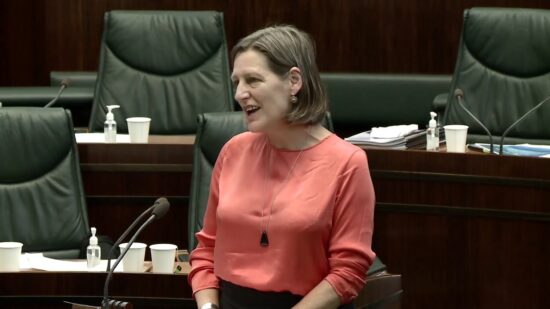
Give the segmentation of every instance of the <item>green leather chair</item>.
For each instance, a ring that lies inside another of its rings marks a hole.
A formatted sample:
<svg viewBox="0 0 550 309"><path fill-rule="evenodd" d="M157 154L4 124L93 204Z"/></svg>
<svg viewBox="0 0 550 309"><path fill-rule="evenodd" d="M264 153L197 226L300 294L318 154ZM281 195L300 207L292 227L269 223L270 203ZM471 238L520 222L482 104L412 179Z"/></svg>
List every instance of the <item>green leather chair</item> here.
<svg viewBox="0 0 550 309"><path fill-rule="evenodd" d="M242 113L243 112L226 112L224 113L208 113L198 115L198 125L194 148L193 161L193 166L189 204L188 215L188 249L190 253L197 245L195 234L202 229L204 215L206 210L209 193L211 177L213 168L219 153L224 144L234 136L247 130Z"/></svg>
<svg viewBox="0 0 550 309"><path fill-rule="evenodd" d="M421 129L429 123L432 100L438 94L449 90L451 75L401 74L346 73L322 73L321 78L327 90L332 118L336 133L343 137L347 137L361 132L369 130L373 127L406 124L418 124Z"/></svg>
<svg viewBox="0 0 550 309"><path fill-rule="evenodd" d="M455 89L460 88L464 93L464 104L488 129L492 133L496 146L500 141L500 137L509 126L550 94L550 10L509 8L474 8L465 10L462 32L454 74L443 118L442 124L464 124L469 126L468 137L469 142L489 142L485 131L461 109L454 94ZM540 144L550 144L550 103L529 116L509 133L505 141L506 144L525 142Z"/></svg>
<svg viewBox="0 0 550 309"><path fill-rule="evenodd" d="M81 245L89 235L89 228L85 198L80 171L78 155L70 112L59 108L5 107L0 109L0 158L1 165L0 174L0 241L15 241L23 243L23 252L43 252L47 256L57 258L79 258Z"/></svg>
<svg viewBox="0 0 550 309"><path fill-rule="evenodd" d="M107 110L106 105L120 105L120 109L114 110L119 132L127 132L126 118L140 116L151 117L150 134L194 134L196 130L196 118L198 114L208 112L233 111L233 102L223 17L223 13L210 11L113 11L105 13L98 74L89 127L90 131L102 131Z"/></svg>
<svg viewBox="0 0 550 309"><path fill-rule="evenodd" d="M207 205L212 171L219 152L225 143L234 136L247 130L242 112L227 112L223 113L207 113L198 115L198 126L194 149L194 157L188 217L188 249L190 253L197 245L195 234L202 229L204 215ZM399 308L402 291L401 286L401 275L387 274L386 267L377 257L368 272L367 285L357 300L357 308L391 308ZM329 130L334 131L332 123L331 114L328 112L322 124Z"/></svg>

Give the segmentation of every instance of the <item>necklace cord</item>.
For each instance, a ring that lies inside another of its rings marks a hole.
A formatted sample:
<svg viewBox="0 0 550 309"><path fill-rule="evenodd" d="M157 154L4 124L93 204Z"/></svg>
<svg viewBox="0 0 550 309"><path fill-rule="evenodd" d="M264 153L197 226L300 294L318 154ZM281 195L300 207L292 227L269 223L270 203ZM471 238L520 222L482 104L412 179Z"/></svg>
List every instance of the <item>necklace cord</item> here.
<svg viewBox="0 0 550 309"><path fill-rule="evenodd" d="M305 149L301 149L295 159L288 172L281 186L278 191L271 199L268 218L264 228L263 224L264 218L264 207L262 207L261 211L260 230L261 234L260 243L261 246L268 246L269 242L267 234L269 227L271 217L272 213L273 207L278 196L283 190L286 186L294 169L302 154ZM264 192L267 192L268 182L268 177L271 172L272 164L272 150L273 149L269 148L269 152L268 167L266 170L264 180ZM267 146L267 140L266 143Z"/></svg>

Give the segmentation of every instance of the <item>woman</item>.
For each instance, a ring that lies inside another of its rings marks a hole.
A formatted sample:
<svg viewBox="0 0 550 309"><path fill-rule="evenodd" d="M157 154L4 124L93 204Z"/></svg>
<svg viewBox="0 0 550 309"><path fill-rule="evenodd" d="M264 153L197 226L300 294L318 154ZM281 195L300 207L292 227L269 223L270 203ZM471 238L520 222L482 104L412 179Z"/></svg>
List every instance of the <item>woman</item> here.
<svg viewBox="0 0 550 309"><path fill-rule="evenodd" d="M373 226L374 192L364 151L334 135L320 124L326 113L327 103L316 64L313 42L307 34L291 26L276 26L259 30L241 40L232 51L233 67L232 80L236 89L235 98L243 110L249 132L235 136L222 148L213 171L209 200L202 230L196 234L199 243L190 258L192 268L189 278L199 308L336 308L343 304L350 304L364 285L367 271L375 256L371 248Z"/></svg>

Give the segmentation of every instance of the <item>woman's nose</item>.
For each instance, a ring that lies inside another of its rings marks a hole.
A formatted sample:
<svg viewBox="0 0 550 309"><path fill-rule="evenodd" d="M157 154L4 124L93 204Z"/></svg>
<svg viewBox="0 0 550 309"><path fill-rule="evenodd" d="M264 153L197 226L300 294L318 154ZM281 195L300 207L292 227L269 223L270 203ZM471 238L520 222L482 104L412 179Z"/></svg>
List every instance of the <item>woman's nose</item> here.
<svg viewBox="0 0 550 309"><path fill-rule="evenodd" d="M245 100L250 97L250 95L248 91L245 87L240 84L236 87L236 88L234 97L236 101L241 102L244 100Z"/></svg>

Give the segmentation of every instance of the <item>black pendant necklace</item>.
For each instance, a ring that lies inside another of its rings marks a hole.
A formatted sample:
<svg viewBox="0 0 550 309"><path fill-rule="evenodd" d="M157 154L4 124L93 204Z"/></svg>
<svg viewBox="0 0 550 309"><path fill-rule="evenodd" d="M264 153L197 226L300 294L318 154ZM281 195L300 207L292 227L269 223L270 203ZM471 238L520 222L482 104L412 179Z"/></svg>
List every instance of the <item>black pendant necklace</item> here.
<svg viewBox="0 0 550 309"><path fill-rule="evenodd" d="M269 240L267 232L269 228L269 225L272 213L273 207L278 196L288 183L290 176L296 165L304 150L303 148L298 154L295 159L288 172L281 186L278 191L273 197L271 201L267 221L265 228L263 228L264 210L262 206L261 217L260 222L262 231L259 243L261 247L269 247ZM268 167L266 170L264 182L265 187L267 188L268 175L271 173L272 162L272 158L271 149L269 149L268 157L269 155L268 163ZM266 142L267 145L267 139Z"/></svg>
<svg viewBox="0 0 550 309"><path fill-rule="evenodd" d="M260 246L265 247L269 246L269 241L268 236L266 231L263 231L261 235L260 242Z"/></svg>

